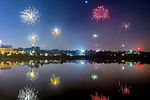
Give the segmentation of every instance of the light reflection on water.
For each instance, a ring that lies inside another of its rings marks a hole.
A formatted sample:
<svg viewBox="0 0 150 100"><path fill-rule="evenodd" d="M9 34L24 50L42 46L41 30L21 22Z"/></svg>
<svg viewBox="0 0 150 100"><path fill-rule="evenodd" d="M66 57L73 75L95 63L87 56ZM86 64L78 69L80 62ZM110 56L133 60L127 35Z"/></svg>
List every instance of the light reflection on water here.
<svg viewBox="0 0 150 100"><path fill-rule="evenodd" d="M120 64L114 63L109 64L104 62L100 63L94 63L89 61L83 60L75 60L62 62L61 60L42 60L34 61L36 60L32 60L27 62L23 61L0 61L0 69L1 67L0 76L0 100L16 100L18 94L20 89L21 89L28 85L29 86L38 90L38 96L39 100L48 100L52 99L53 100L68 99L68 95L73 95L71 96L75 97L70 100L74 100L78 98L78 97L82 98L86 98L91 99L91 97L87 95L93 94L96 92L104 94L109 96L111 100L112 100L117 97L120 98L120 93L118 93L119 90L128 93L126 94L134 95L134 97L139 96L140 92L146 89L150 89L149 85L150 81L149 77L150 75L150 65L145 64L141 64L137 62L128 62ZM129 86L133 87L129 89L133 92L131 94L130 93L130 91L126 91L128 86L122 85L122 88L119 88L116 85L119 80L123 84L127 82ZM55 80L57 77L57 82L56 80L57 86L52 85L51 82ZM142 95L146 95L144 91ZM51 80L51 77L53 77L53 80ZM116 97L113 96L115 95Z"/></svg>

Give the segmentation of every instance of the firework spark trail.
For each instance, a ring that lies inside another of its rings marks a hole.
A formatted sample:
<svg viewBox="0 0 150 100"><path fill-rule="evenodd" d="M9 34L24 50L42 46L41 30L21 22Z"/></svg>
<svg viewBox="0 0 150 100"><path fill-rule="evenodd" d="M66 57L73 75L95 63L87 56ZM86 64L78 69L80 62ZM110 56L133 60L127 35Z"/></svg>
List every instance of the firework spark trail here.
<svg viewBox="0 0 150 100"><path fill-rule="evenodd" d="M40 100L37 98L38 90L37 92L34 88L26 86L25 88L24 86L24 89L19 90L19 94L17 100Z"/></svg>
<svg viewBox="0 0 150 100"><path fill-rule="evenodd" d="M104 8L104 6L98 6L97 8L93 9L93 15L92 19L95 19L97 23L99 20L104 20L110 18L109 14L109 10Z"/></svg>
<svg viewBox="0 0 150 100"><path fill-rule="evenodd" d="M25 10L20 12L21 13L20 18L21 16L22 22L23 22L27 24L35 24L36 22L40 17L39 12L36 8L32 7L28 7L30 8L26 8Z"/></svg>

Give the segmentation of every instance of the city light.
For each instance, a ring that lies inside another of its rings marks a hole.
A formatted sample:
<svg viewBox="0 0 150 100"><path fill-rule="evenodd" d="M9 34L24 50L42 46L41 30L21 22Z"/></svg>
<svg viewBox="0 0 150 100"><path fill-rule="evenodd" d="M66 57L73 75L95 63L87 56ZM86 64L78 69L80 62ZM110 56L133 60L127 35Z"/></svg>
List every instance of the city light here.
<svg viewBox="0 0 150 100"><path fill-rule="evenodd" d="M82 53L86 52L84 51L86 50L81 50Z"/></svg>
<svg viewBox="0 0 150 100"><path fill-rule="evenodd" d="M142 50L142 48L141 47L137 47L137 52L143 51Z"/></svg>

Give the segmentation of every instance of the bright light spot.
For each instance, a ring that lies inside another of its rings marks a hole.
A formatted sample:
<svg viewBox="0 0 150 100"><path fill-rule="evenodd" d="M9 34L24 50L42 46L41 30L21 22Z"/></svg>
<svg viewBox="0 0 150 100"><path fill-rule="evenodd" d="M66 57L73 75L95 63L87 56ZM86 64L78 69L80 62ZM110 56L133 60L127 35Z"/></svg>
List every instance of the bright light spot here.
<svg viewBox="0 0 150 100"><path fill-rule="evenodd" d="M56 28L52 31L52 35L55 37L60 36L61 32L62 31Z"/></svg>
<svg viewBox="0 0 150 100"><path fill-rule="evenodd" d="M143 48L139 47L137 48L137 52L139 52L143 50L141 49Z"/></svg>
<svg viewBox="0 0 150 100"><path fill-rule="evenodd" d="M130 53L133 53L133 50L130 50Z"/></svg>
<svg viewBox="0 0 150 100"><path fill-rule="evenodd" d="M86 50L81 50L82 53L86 52L84 51Z"/></svg>
<svg viewBox="0 0 150 100"><path fill-rule="evenodd" d="M0 44L2 44L2 40L0 40Z"/></svg>
<svg viewBox="0 0 150 100"><path fill-rule="evenodd" d="M126 44L121 44L121 48L122 46L124 49L125 45Z"/></svg>
<svg viewBox="0 0 150 100"><path fill-rule="evenodd" d="M97 34L93 34L92 37L93 38L95 39L99 37Z"/></svg>
<svg viewBox="0 0 150 100"><path fill-rule="evenodd" d="M85 1L86 5L88 2L89 1Z"/></svg>
<svg viewBox="0 0 150 100"><path fill-rule="evenodd" d="M125 69L124 65L123 67L122 65L122 71L126 70Z"/></svg>

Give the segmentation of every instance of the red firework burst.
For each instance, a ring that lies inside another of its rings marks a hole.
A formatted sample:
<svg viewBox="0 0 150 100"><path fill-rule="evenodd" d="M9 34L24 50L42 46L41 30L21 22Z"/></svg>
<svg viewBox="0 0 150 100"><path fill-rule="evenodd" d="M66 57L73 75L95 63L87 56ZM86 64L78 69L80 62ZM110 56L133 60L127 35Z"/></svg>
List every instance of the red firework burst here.
<svg viewBox="0 0 150 100"><path fill-rule="evenodd" d="M98 6L97 8L93 9L93 15L92 19L94 19L98 22L100 20L104 20L110 18L109 14L109 10L104 8L104 6Z"/></svg>

